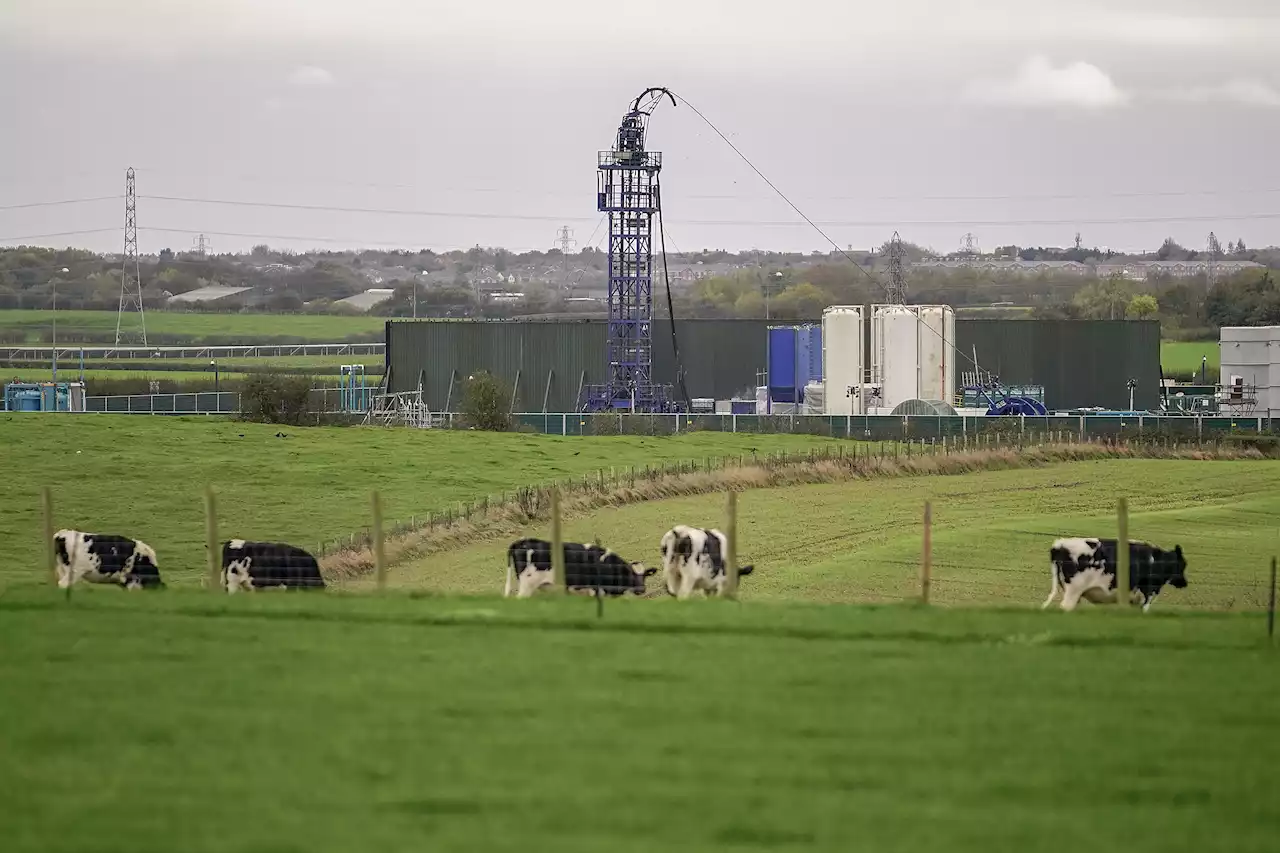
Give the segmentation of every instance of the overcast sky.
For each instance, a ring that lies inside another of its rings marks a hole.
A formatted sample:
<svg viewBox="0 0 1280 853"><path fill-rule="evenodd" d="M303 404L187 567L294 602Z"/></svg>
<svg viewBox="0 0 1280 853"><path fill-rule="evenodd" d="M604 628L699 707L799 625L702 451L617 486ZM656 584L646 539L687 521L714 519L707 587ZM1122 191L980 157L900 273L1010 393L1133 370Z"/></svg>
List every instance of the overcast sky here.
<svg viewBox="0 0 1280 853"><path fill-rule="evenodd" d="M631 99L647 86L669 86L683 103L660 108L650 124L649 148L664 151L663 187L669 249L830 248L691 110L694 105L840 246L875 246L893 234L949 252L971 231L980 245L1069 245L1078 229L1087 245L1154 249L1166 235L1202 247L1209 231L1256 246L1280 243L1280 3L1275 0L968 0L652 0L628 5L564 0L0 0L0 245L21 242L120 250L124 203L118 198L64 205L18 206L122 194L126 166L137 168L141 250L188 247L204 231L217 252L264 243L298 249L368 246L550 248L561 224L573 227L580 245L598 244L603 233L595 207L595 152L608 146ZM217 204L209 200L345 208L332 210ZM610 19L612 9L646 17Z"/></svg>

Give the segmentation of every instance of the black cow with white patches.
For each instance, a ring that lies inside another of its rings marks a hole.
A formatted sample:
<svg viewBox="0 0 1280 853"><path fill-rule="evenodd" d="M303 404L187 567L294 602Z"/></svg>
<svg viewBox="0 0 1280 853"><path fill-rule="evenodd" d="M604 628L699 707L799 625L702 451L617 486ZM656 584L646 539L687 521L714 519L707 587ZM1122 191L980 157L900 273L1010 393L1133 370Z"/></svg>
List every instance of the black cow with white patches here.
<svg viewBox="0 0 1280 853"><path fill-rule="evenodd" d="M727 537L720 530L678 525L665 533L660 542L663 564L664 579L668 593L681 599L688 599L695 591L702 590L707 596L722 595L727 578L724 556L727 551ZM739 577L750 575L753 570L753 565L745 565L738 568Z"/></svg>
<svg viewBox="0 0 1280 853"><path fill-rule="evenodd" d="M155 551L144 542L119 535L93 533L64 529L58 531L53 538L59 588L67 588L82 579L94 583L114 583L129 589L152 589L164 587L158 568Z"/></svg>
<svg viewBox="0 0 1280 853"><path fill-rule="evenodd" d="M1073 611L1081 598L1096 604L1116 603L1118 539L1068 537L1055 540L1050 548L1052 581L1051 592L1041 608L1047 608L1062 589L1062 610ZM1142 604L1144 613L1148 610L1166 584L1182 590L1188 584L1185 576L1186 562L1180 544L1170 552L1142 541L1130 541L1130 604Z"/></svg>
<svg viewBox="0 0 1280 853"><path fill-rule="evenodd" d="M315 557L302 549L282 543L253 542L237 539L223 542L221 562L221 583L228 593L234 593L238 590L252 591L258 589L282 588L319 589L326 588Z"/></svg>
<svg viewBox="0 0 1280 853"><path fill-rule="evenodd" d="M642 563L628 561L608 549L597 544L563 543L566 587L569 591L596 592L614 596L630 594L639 596L646 592L645 579L658 570L645 567ZM519 598L529 597L542 587L554 585L551 542L536 538L526 538L512 543L507 550L507 569L504 597L509 597L514 590Z"/></svg>

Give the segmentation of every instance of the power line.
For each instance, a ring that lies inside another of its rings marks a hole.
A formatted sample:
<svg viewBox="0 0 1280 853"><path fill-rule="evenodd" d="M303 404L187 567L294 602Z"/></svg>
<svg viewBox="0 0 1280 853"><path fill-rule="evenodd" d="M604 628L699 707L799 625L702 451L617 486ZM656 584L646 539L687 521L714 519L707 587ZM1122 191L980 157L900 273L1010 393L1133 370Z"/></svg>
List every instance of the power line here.
<svg viewBox="0 0 1280 853"><path fill-rule="evenodd" d="M110 228L84 229L58 232L49 232L41 234L34 234L10 236L0 236L0 243L12 243L25 240L45 239L54 237L73 236L113 232L118 229L112 227Z"/></svg>
<svg viewBox="0 0 1280 853"><path fill-rule="evenodd" d="M1095 193L1039 193L1017 194L867 195L824 195L794 194L794 198L811 200L851 201L860 200L938 201L1084 200L1091 199L1188 197L1193 196L1258 195L1280 193L1280 187L1243 187L1233 188L1116 191ZM346 181L320 177L288 178L272 175L231 174L216 176L221 179L282 185L310 186L325 185L378 189L428 190L432 192L475 193L496 193L548 197L577 198L578 194L543 190L512 193L510 187L471 187L361 181ZM681 199L715 200L737 200L769 198L766 194L678 194ZM169 170L144 168L137 171L174 175L180 174Z"/></svg>
<svg viewBox="0 0 1280 853"><path fill-rule="evenodd" d="M1089 224L1098 225L1246 221L1280 219L1280 212L1174 216L1148 216L1093 219L1077 217L1057 219L952 220L814 220L805 215L787 196L778 191L780 196L808 225L816 230L840 252L845 252L822 228L827 227L858 228L879 228L903 226L920 227L953 227L976 226L986 227ZM181 203L347 213L509 221L589 221L589 217L553 215L485 213L362 207L171 196L148 195L143 197L151 200ZM682 225L749 227L796 227L799 223L792 221L729 219L681 219L675 223Z"/></svg>
<svg viewBox="0 0 1280 853"><path fill-rule="evenodd" d="M58 206L107 201L115 201L121 199L122 195L91 197L33 202L4 205L0 205L0 210L11 210Z"/></svg>

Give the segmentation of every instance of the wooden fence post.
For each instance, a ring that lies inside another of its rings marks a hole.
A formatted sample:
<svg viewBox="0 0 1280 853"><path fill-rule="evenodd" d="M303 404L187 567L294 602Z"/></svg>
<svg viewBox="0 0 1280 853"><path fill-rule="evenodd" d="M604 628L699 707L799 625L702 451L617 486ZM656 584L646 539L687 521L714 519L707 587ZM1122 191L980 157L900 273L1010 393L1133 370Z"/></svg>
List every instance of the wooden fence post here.
<svg viewBox="0 0 1280 853"><path fill-rule="evenodd" d="M1276 608L1277 582L1277 558L1273 555L1270 566L1270 586L1268 610L1268 638L1273 641L1274 637L1275 613Z"/></svg>
<svg viewBox="0 0 1280 853"><path fill-rule="evenodd" d="M1117 570L1116 587L1117 603L1123 606L1129 605L1130 579L1130 552L1128 532L1128 520L1127 499L1122 497L1118 499L1117 517L1118 523L1117 558Z"/></svg>
<svg viewBox="0 0 1280 853"><path fill-rule="evenodd" d="M51 490L49 486L43 486L41 494L43 525L46 553L46 568L52 575L56 584L57 581L57 566L53 538L55 530L53 519L53 507Z"/></svg>
<svg viewBox="0 0 1280 853"><path fill-rule="evenodd" d="M383 522L381 501L379 492L374 490L371 496L373 527L373 553L377 588L380 592L385 590L386 580L386 570L384 550Z"/></svg>
<svg viewBox="0 0 1280 853"><path fill-rule="evenodd" d="M565 572L565 558L562 538L560 496L559 490L553 488L551 492L551 551L554 587L561 592L567 592Z"/></svg>
<svg viewBox="0 0 1280 853"><path fill-rule="evenodd" d="M731 489L727 496L725 536L726 540L725 569L726 575L723 596L730 599L736 599L738 586L737 539L737 492Z"/></svg>
<svg viewBox="0 0 1280 853"><path fill-rule="evenodd" d="M921 603L927 605L929 602L931 583L932 547L931 527L932 523L932 515L931 502L926 500L924 506L923 543L920 575L921 593Z"/></svg>
<svg viewBox="0 0 1280 853"><path fill-rule="evenodd" d="M220 570L221 556L218 550L218 532L216 495L212 486L208 485L205 492L206 542L208 565L208 583L211 590L218 591L220 586Z"/></svg>

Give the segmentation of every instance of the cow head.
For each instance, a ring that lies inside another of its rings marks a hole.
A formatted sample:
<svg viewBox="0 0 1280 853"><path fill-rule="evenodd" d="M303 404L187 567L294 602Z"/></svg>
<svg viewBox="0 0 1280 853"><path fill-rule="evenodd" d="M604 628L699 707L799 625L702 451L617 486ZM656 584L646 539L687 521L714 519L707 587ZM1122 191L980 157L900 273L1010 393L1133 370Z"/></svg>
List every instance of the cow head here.
<svg viewBox="0 0 1280 853"><path fill-rule="evenodd" d="M1169 582L1173 587L1181 589L1187 587L1187 580L1185 576L1186 561L1180 545L1176 545L1172 556L1170 568L1170 577Z"/></svg>
<svg viewBox="0 0 1280 853"><path fill-rule="evenodd" d="M129 589L161 589L165 588L158 569L156 555L153 549L138 541L135 545L135 554L132 564L122 580L123 585Z"/></svg>
<svg viewBox="0 0 1280 853"><path fill-rule="evenodd" d="M630 563L631 570L640 578L647 578L655 574L658 570L653 567L646 567L641 561L634 561Z"/></svg>

